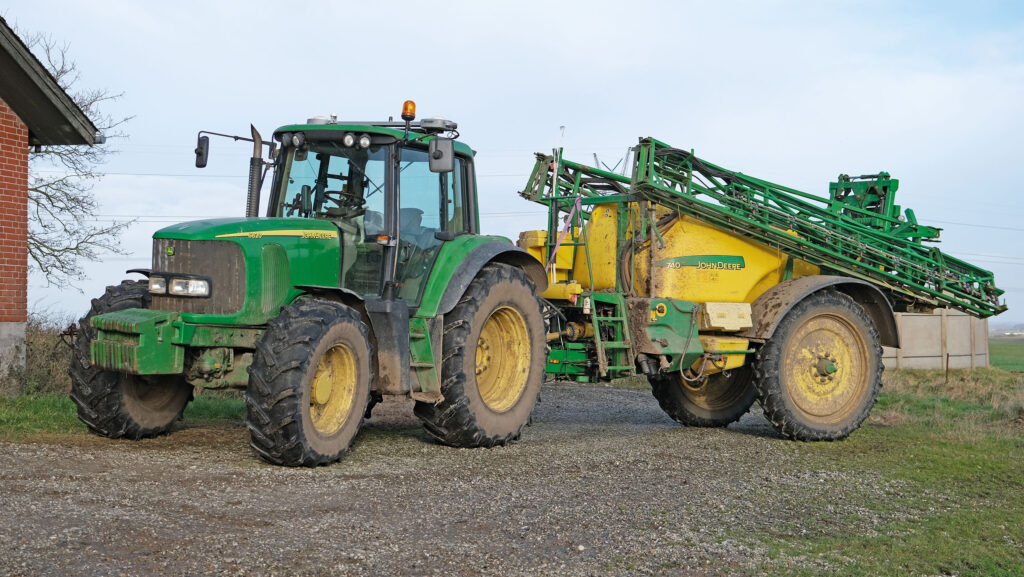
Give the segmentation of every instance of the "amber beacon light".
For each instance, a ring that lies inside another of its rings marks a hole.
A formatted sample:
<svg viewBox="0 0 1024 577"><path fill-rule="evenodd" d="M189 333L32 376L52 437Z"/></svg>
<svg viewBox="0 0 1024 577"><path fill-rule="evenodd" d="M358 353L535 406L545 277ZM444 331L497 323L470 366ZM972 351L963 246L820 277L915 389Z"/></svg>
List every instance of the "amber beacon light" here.
<svg viewBox="0 0 1024 577"><path fill-rule="evenodd" d="M406 121L411 121L415 119L416 105L414 101L410 100L406 100L403 105L402 111L401 118Z"/></svg>

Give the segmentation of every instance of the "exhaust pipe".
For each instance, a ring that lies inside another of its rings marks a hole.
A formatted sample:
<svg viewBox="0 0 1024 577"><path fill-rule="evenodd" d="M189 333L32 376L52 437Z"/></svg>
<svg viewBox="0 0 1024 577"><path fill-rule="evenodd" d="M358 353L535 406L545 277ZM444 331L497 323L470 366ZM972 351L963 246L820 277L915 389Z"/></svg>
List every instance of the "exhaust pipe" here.
<svg viewBox="0 0 1024 577"><path fill-rule="evenodd" d="M255 127L251 124L251 132L254 145L254 149L253 156L250 160L250 165L248 187L248 193L246 207L246 217L258 217L260 194L260 190L262 182L261 173L263 167L262 152L262 138Z"/></svg>

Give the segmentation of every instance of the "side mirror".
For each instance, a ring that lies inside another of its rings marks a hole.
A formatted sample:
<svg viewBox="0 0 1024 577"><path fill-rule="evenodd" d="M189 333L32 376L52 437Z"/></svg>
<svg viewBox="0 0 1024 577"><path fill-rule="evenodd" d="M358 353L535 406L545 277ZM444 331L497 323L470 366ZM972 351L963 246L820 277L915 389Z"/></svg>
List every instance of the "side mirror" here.
<svg viewBox="0 0 1024 577"><path fill-rule="evenodd" d="M453 139L447 138L436 137L428 144L429 170L436 173L446 173L454 170L454 143Z"/></svg>
<svg viewBox="0 0 1024 577"><path fill-rule="evenodd" d="M302 185L300 190L301 194L301 213L304 215L308 215L313 211L312 202L312 188L308 185Z"/></svg>
<svg viewBox="0 0 1024 577"><path fill-rule="evenodd" d="M203 168L207 166L209 151L209 136L199 136L196 149L195 150L196 157L195 166L198 168Z"/></svg>

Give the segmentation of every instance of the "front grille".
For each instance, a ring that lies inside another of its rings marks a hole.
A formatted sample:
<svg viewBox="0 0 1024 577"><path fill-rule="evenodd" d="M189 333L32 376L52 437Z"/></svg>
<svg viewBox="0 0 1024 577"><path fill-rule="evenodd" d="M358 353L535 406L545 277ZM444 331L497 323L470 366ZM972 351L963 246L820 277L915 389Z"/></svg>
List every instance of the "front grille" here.
<svg viewBox="0 0 1024 577"><path fill-rule="evenodd" d="M151 309L187 313L224 315L237 313L241 309L245 295L245 264L240 245L226 241L193 241L173 239L153 239L153 273L176 273L208 277L211 282L211 296L207 298L183 297L167 295L153 295Z"/></svg>

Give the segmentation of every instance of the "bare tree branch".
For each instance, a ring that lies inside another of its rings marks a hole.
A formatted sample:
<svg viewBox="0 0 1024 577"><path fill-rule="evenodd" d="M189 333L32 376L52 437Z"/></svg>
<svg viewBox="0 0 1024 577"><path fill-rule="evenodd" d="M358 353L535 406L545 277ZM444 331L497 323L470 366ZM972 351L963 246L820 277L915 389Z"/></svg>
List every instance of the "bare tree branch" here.
<svg viewBox="0 0 1024 577"><path fill-rule="evenodd" d="M117 244L120 236L134 221L100 221L97 216L99 207L91 188L104 176L98 169L114 151L109 144L98 144L93 146L44 146L29 152L28 223L29 267L42 273L49 284L67 285L69 281L79 280L85 277L82 263L97 260L105 253L125 254L124 250ZM69 58L69 44L59 44L46 34L33 33L21 36L26 44L49 70L58 83L106 138L108 143L114 139L126 137L123 127L132 117L115 118L101 111L101 106L116 100L123 95L100 89L76 89L80 74L76 63Z"/></svg>

